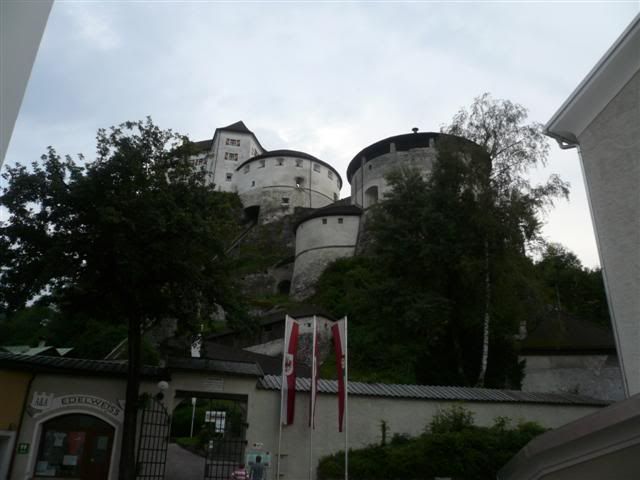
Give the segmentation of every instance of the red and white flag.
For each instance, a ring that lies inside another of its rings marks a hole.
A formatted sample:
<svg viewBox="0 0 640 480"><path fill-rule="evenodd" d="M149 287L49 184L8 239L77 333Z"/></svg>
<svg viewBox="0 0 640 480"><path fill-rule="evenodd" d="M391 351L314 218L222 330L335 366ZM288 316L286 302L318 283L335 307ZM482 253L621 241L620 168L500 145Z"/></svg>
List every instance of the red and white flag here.
<svg viewBox="0 0 640 480"><path fill-rule="evenodd" d="M311 372L310 410L309 426L313 429L315 428L315 413L317 402L316 403L318 378L318 368L319 364L318 359L318 349L317 326L316 316L314 316L313 321L312 350L311 365L312 365Z"/></svg>
<svg viewBox="0 0 640 480"><path fill-rule="evenodd" d="M283 425L293 425L295 409L296 379L295 357L297 352L298 344L299 325L297 321L286 315L285 326L285 331L283 353L282 379L281 383L282 387L281 408L281 421Z"/></svg>
<svg viewBox="0 0 640 480"><path fill-rule="evenodd" d="M346 331L346 317L336 322L332 325L332 333L334 348L336 356L336 364L338 383L338 426L339 432L343 432L346 391L346 350L347 346Z"/></svg>

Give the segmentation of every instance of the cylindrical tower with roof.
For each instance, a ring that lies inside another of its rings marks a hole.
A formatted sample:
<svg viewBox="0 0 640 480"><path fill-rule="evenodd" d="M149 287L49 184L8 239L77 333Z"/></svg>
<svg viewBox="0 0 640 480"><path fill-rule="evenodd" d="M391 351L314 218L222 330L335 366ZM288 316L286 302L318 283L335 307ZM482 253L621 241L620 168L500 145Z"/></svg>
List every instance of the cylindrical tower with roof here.
<svg viewBox="0 0 640 480"><path fill-rule="evenodd" d="M318 208L326 206L338 200L342 183L342 179L336 170L327 163L309 154L291 150L275 150L252 157L239 165L236 169L234 182L245 209L259 211L260 222L265 223L294 212L295 207Z"/></svg>

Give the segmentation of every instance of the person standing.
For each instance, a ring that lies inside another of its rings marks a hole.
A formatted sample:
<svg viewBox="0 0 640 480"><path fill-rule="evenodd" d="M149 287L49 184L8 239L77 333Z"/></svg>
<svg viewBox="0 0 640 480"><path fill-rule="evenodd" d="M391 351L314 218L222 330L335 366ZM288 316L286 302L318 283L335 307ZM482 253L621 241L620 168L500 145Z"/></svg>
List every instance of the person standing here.
<svg viewBox="0 0 640 480"><path fill-rule="evenodd" d="M265 480L264 474L265 472L265 466L262 462L262 458L259 454L255 459L255 463L251 464L250 470L250 474L249 476L250 480Z"/></svg>

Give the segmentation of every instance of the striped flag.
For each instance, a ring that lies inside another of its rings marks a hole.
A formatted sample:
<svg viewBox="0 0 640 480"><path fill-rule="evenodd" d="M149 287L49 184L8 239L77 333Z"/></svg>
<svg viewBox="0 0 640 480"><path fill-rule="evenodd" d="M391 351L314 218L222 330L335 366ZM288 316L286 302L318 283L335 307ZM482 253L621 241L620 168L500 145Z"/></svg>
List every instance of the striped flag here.
<svg viewBox="0 0 640 480"><path fill-rule="evenodd" d="M318 379L318 368L319 364L318 359L318 348L317 325L316 315L313 319L312 352L311 362L312 364L311 379L310 404L310 410L309 425L313 430L315 427L315 413L317 402L316 403Z"/></svg>
<svg viewBox="0 0 640 480"><path fill-rule="evenodd" d="M281 421L283 425L291 425L294 421L295 405L296 383L296 375L295 360L298 344L299 325L297 321L286 315L285 326L285 331L283 353L282 377L281 416Z"/></svg>
<svg viewBox="0 0 640 480"><path fill-rule="evenodd" d="M336 322L332 325L333 343L336 356L336 363L338 382L338 426L339 432L343 432L345 406L346 388L346 350L347 346L346 331L346 317Z"/></svg>

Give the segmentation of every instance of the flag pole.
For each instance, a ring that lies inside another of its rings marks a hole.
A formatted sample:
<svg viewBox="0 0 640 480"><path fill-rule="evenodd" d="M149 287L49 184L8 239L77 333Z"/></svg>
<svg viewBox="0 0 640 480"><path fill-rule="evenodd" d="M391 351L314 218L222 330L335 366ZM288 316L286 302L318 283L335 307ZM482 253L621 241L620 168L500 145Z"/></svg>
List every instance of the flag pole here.
<svg viewBox="0 0 640 480"><path fill-rule="evenodd" d="M281 445L283 426L284 393L285 371L285 361L287 352L285 350L286 345L287 341L287 326L289 322L289 317L287 314L285 317L285 326L283 339L282 358L281 383L281 397L280 408L279 429L278 444L277 473L276 480L279 480L280 476L281 452Z"/></svg>
<svg viewBox="0 0 640 480"><path fill-rule="evenodd" d="M314 314L313 321L312 349L311 364L310 404L310 436L309 459L309 480L313 480L313 437L314 425L315 403L315 377L317 376L316 353L316 336L317 332L316 323L316 317Z"/></svg>
<svg viewBox="0 0 640 480"><path fill-rule="evenodd" d="M346 316L345 317L344 329L345 333L344 344L344 364L345 398L344 414L345 442L345 480L348 480L348 427L349 423L348 406L348 390L349 392L348 383L348 320Z"/></svg>

